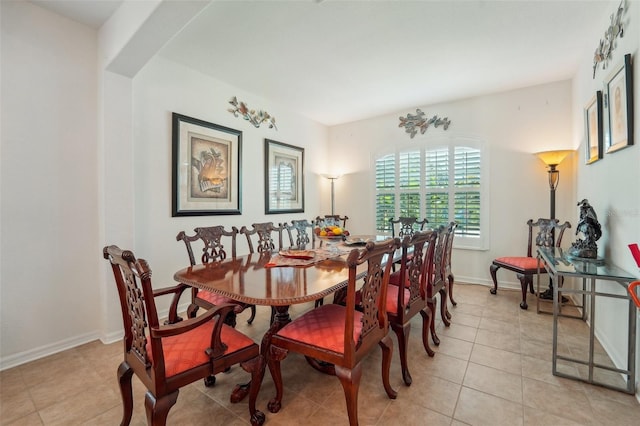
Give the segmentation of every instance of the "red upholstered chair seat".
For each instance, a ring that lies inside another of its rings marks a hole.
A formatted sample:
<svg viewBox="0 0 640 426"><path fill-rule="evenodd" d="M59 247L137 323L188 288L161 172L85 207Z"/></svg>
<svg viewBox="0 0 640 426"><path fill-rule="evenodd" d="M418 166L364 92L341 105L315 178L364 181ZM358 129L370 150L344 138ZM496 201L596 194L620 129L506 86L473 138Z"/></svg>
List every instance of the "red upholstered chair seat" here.
<svg viewBox="0 0 640 426"><path fill-rule="evenodd" d="M162 338L162 344L164 356L166 377L170 377L193 368L210 362L210 357L204 352L209 346L211 339L212 332L215 321L209 321L209 323L178 335ZM248 337L225 324L222 328L221 333L221 341L228 346L223 354L227 355L250 346L255 343ZM150 342L147 342L147 352L153 362Z"/></svg>
<svg viewBox="0 0 640 426"><path fill-rule="evenodd" d="M245 307L241 305L238 305L238 301L215 293L204 290L199 290L197 294L197 298L204 300L214 305L218 305L228 303L234 304L237 306L233 309L237 314L243 311Z"/></svg>
<svg viewBox="0 0 640 426"><path fill-rule="evenodd" d="M304 343L305 344L329 350L340 354L344 353L344 340L345 320L346 310L345 306L334 304L330 304L321 306L306 313L281 329L277 334L279 336ZM358 341L362 328L361 318L363 314L356 311L354 318L354 344Z"/></svg>
<svg viewBox="0 0 640 426"><path fill-rule="evenodd" d="M386 309L388 313L395 314L398 312L398 295L399 287L396 285L389 285L387 289L387 294ZM407 289L404 289L404 303L405 307L408 304L411 292Z"/></svg>
<svg viewBox="0 0 640 426"><path fill-rule="evenodd" d="M544 267L542 263L537 260L539 259L532 257L501 257L494 260L494 262L499 263L503 265L503 267L509 267L518 269L523 270L537 270L538 265L543 273L544 271Z"/></svg>

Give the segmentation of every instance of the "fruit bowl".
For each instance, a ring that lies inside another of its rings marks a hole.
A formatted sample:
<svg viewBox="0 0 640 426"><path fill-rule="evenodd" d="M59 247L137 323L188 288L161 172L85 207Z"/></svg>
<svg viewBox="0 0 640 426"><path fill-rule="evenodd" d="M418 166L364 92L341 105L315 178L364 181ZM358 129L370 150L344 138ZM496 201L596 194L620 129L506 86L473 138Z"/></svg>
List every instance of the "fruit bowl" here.
<svg viewBox="0 0 640 426"><path fill-rule="evenodd" d="M325 239L329 240L330 239L341 240L348 236L349 236L349 231L338 226L325 226L321 227L317 226L314 228L314 232L317 237L321 239Z"/></svg>

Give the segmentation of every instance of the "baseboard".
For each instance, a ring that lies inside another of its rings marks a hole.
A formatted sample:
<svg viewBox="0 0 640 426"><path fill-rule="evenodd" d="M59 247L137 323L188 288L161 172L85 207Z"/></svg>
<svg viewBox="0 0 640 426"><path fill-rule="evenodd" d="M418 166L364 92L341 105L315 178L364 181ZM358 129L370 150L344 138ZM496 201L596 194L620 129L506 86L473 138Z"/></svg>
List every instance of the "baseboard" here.
<svg viewBox="0 0 640 426"><path fill-rule="evenodd" d="M122 339L124 333L122 329L121 330L105 333L99 331L99 330L76 336L46 345L0 358L0 371L11 368L55 354L99 339L103 344L110 344ZM168 308L158 312L158 316L162 319L168 317ZM190 303L186 303L178 307L178 312L185 312Z"/></svg>

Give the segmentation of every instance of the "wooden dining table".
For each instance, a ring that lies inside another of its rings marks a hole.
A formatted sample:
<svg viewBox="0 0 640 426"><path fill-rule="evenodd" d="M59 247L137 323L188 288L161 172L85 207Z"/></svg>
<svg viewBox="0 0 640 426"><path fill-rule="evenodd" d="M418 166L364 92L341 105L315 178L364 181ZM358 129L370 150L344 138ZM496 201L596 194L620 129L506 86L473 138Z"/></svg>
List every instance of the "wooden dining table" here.
<svg viewBox="0 0 640 426"><path fill-rule="evenodd" d="M261 354L266 360L272 336L291 321L289 310L290 305L312 302L333 294L339 299L340 289L346 289L348 281L348 270L346 259L349 252L354 249L362 248L362 245L347 246L344 242L332 247L332 253L327 253L327 249L313 249L319 258L298 261L286 260L276 252L254 253L220 261L186 267L173 274L175 280L186 285L216 293L244 303L274 307L275 312L272 324L263 337L261 343ZM232 394L232 402L241 400L248 392L248 384L236 386ZM361 236L357 241L365 241L369 239L380 240L392 237ZM366 271L366 265L362 265L362 276ZM263 362L263 375L265 366Z"/></svg>

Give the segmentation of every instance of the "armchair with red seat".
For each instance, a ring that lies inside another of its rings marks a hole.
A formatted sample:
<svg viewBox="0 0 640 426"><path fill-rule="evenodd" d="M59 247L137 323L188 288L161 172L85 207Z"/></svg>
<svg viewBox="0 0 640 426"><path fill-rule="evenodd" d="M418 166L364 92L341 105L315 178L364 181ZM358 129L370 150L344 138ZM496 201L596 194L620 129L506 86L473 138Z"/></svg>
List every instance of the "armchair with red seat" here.
<svg viewBox="0 0 640 426"><path fill-rule="evenodd" d="M115 245L103 248L103 257L110 261L119 295L124 328L124 359L117 369L117 373L123 404L123 417L120 425L126 426L130 424L133 412L133 400L132 377L134 373L146 387L145 406L148 425L159 426L166 424L169 411L177 400L180 388L200 379L205 379L205 385L212 385L206 379L237 364L252 375L249 393L249 403L250 421L253 426L262 425L265 419L264 413L256 410L256 400L263 376L263 359L258 345L242 333L223 323L222 319L234 309L232 304L219 305L198 316L174 324L164 325L159 324L155 300L156 296L182 292L179 285L166 289L152 290L151 271L145 259L137 259L131 251L122 250Z"/></svg>

